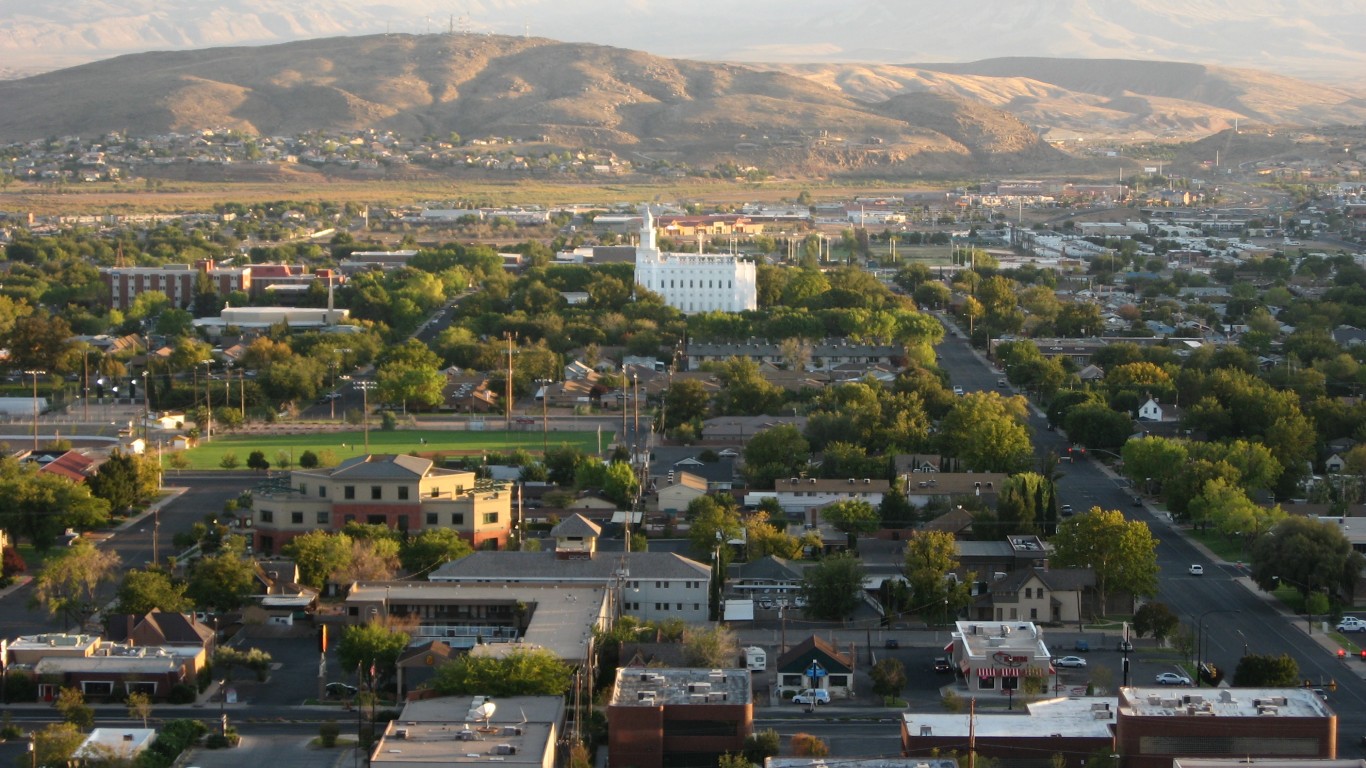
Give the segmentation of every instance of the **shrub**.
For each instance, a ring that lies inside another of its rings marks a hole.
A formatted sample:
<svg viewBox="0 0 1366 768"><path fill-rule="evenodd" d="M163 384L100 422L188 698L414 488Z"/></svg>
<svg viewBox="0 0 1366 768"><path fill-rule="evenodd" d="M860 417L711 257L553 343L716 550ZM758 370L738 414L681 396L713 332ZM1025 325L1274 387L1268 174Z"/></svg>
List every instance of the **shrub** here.
<svg viewBox="0 0 1366 768"><path fill-rule="evenodd" d="M316 468L319 462L318 455L311 450L304 450L299 457L298 463L301 468L308 469Z"/></svg>
<svg viewBox="0 0 1366 768"><path fill-rule="evenodd" d="M194 686L182 683L173 687L168 694L168 701L172 704L189 704L194 702L197 697L197 692Z"/></svg>
<svg viewBox="0 0 1366 768"><path fill-rule="evenodd" d="M321 724L319 730L319 738L321 746L327 748L335 747L340 733L340 728L337 722L333 720Z"/></svg>
<svg viewBox="0 0 1366 768"><path fill-rule="evenodd" d="M37 686L33 677L28 672L12 670L6 674L6 683L4 691L5 702L31 702L36 700L37 694Z"/></svg>
<svg viewBox="0 0 1366 768"><path fill-rule="evenodd" d="M16 549L12 546L6 546L0 556L0 574L5 580L9 581L20 574L26 572L27 568L25 561Z"/></svg>

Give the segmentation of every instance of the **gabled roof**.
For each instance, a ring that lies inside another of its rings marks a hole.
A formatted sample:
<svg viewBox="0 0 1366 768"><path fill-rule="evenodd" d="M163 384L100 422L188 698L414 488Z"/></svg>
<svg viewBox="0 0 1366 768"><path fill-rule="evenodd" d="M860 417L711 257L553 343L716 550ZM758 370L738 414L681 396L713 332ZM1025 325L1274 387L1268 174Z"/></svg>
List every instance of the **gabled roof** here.
<svg viewBox="0 0 1366 768"><path fill-rule="evenodd" d="M387 454L368 454L343 461L330 473L333 478L356 480L390 480L419 478L428 474L434 465L432 460L414 456Z"/></svg>
<svg viewBox="0 0 1366 768"><path fill-rule="evenodd" d="M575 513L562 521L550 531L552 538L598 538L601 533L601 527L589 520L581 514Z"/></svg>
<svg viewBox="0 0 1366 768"><path fill-rule="evenodd" d="M67 451L56 458L41 464L38 471L55 474L69 479L79 483L85 481L88 477L94 464L93 460L75 451Z"/></svg>
<svg viewBox="0 0 1366 768"><path fill-rule="evenodd" d="M140 633L145 636L149 634L156 640L156 644L189 645L207 646L213 642L214 630L187 614L154 610L144 615L124 614L111 615L108 619L106 637L116 642L125 641Z"/></svg>
<svg viewBox="0 0 1366 768"><path fill-rule="evenodd" d="M803 570L794 566L789 560L775 556L770 555L755 561L737 565L732 568L735 577L747 579L762 579L778 581L801 581Z"/></svg>
<svg viewBox="0 0 1366 768"><path fill-rule="evenodd" d="M808 668L813 660L817 661L830 673L851 673L853 669L853 660L850 655L841 652L824 639L813 635L799 643L780 656L776 663L776 669L780 672L793 673Z"/></svg>
<svg viewBox="0 0 1366 768"><path fill-rule="evenodd" d="M992 593L1006 593L1017 592L1032 579L1037 579L1050 591L1079 591L1094 586L1096 582L1094 570L1085 568L1066 568L1057 570L1025 569L1010 572L1005 577L992 583L990 587Z"/></svg>

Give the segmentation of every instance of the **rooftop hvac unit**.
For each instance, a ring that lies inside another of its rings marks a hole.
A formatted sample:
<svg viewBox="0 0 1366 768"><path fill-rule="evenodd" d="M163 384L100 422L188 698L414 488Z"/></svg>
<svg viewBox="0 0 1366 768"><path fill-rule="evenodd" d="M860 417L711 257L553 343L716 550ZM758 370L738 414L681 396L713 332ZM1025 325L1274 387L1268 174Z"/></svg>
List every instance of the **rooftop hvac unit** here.
<svg viewBox="0 0 1366 768"><path fill-rule="evenodd" d="M523 735L523 729L519 726L503 726L501 734L503 736L519 736Z"/></svg>
<svg viewBox="0 0 1366 768"><path fill-rule="evenodd" d="M409 730L406 728L400 728L395 730L395 737L398 739L407 739L409 736Z"/></svg>
<svg viewBox="0 0 1366 768"><path fill-rule="evenodd" d="M491 754L508 756L509 755L517 755L517 748L510 744L499 744L494 746Z"/></svg>
<svg viewBox="0 0 1366 768"><path fill-rule="evenodd" d="M639 691L637 694L638 701L653 701L656 695L656 691L650 690L648 691Z"/></svg>

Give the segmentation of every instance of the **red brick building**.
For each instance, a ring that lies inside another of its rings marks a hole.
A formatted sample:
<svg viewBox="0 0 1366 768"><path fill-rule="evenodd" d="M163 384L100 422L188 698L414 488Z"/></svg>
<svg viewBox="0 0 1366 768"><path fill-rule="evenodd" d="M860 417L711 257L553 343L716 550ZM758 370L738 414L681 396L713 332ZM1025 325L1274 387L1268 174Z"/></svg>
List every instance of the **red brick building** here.
<svg viewBox="0 0 1366 768"><path fill-rule="evenodd" d="M685 766L715 766L722 752L740 753L746 738L754 731L750 672L743 669L714 669L628 667L619 669L611 700L607 709L610 765L640 768L681 768Z"/></svg>

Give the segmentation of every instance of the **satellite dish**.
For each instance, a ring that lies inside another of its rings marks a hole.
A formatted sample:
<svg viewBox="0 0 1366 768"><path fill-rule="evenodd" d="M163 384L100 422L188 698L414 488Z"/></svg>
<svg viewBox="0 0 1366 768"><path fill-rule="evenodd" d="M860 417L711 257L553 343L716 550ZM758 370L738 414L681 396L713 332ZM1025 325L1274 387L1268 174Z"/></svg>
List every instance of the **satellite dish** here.
<svg viewBox="0 0 1366 768"><path fill-rule="evenodd" d="M484 697L475 697L474 701L470 709L466 715L466 720L481 721L487 725L496 710L496 706L490 698Z"/></svg>

